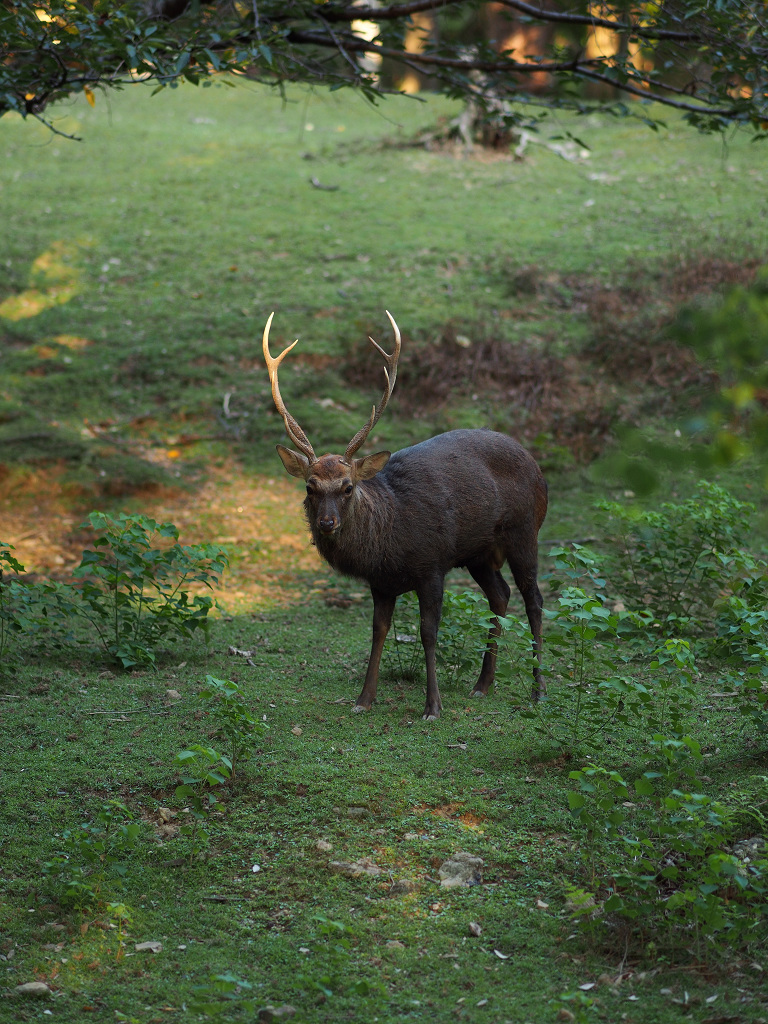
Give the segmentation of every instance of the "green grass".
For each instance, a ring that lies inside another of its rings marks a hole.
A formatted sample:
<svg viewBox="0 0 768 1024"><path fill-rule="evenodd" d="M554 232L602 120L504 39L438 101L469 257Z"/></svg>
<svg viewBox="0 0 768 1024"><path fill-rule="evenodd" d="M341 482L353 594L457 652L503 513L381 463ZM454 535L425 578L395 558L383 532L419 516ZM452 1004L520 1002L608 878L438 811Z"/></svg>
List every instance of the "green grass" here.
<svg viewBox="0 0 768 1024"><path fill-rule="evenodd" d="M197 648L169 658L158 673L111 674L92 661L78 665L35 658L12 679L4 702L3 951L16 953L4 966L6 985L42 977L61 994L51 1006L57 1020L78 1021L93 1006L99 1019L176 1019L198 1019L184 1007L210 976L229 972L254 985L258 1005L291 1003L307 1022L349 1020L555 1020L550 1000L607 974L596 990L599 1020L668 1021L679 1020L680 1006L670 1001L689 992L688 1020L708 1020L713 995L741 1020L758 1019L764 992L751 955L692 971L687 949L643 953L643 943L584 944L564 907L566 883L577 880L581 836L564 806L569 771L587 762L544 743L521 716L527 685L500 688L484 703L467 701L468 679L444 690L445 715L438 723L422 723L423 681L399 680L389 660L379 701L370 715L349 714L367 652L369 602L338 610L314 600L304 609L241 618L217 625L210 655ZM253 762L220 792L226 810L213 818L210 855L190 862L188 840L163 834L159 807L172 808L183 821L172 757L191 742L213 742L195 696L205 672L234 679L270 728ZM85 820L107 799L121 799L145 828L137 852L128 857L125 884L108 877L101 900L125 902L132 914L124 958L103 909L64 912L55 904L56 887L40 870L60 845L62 830ZM710 790L721 792L762 769L732 713L716 698L718 670L705 668L694 732L703 737ZM483 884L469 889L442 890L436 882L438 865L459 849L484 858ZM642 737L612 727L605 737L601 758L632 778L647 755ZM345 878L333 873L328 862L368 857L384 871L379 877ZM344 923L350 949L334 954L316 916ZM253 666L225 655L229 644L253 650ZM19 1020L38 1019L38 1004L13 1002ZM135 942L162 941L162 953L134 953ZM330 972L332 996L324 998L314 984ZM398 895L392 884L403 877L414 884L413 891ZM368 994L353 991L360 978L371 985ZM230 1008L224 1019L253 1019ZM482 926L479 938L469 932L470 921ZM330 853L317 849L319 839L332 844Z"/></svg>
<svg viewBox="0 0 768 1024"><path fill-rule="evenodd" d="M153 481L159 469L107 443L147 438L170 443L181 434L222 437L225 449L240 437L244 457L264 459L280 427L272 412L260 351L260 332L274 309L273 346L301 337L301 344L284 371L286 397L321 446L336 445L355 432L380 384L378 368L364 388L343 384L335 367L315 366L312 358L363 352L368 332L387 340L386 307L396 316L406 339L404 360L421 345L432 345L445 330L548 350L557 358L589 341L595 321L586 299L593 290L630 282L656 300L681 262L763 257L768 207L761 149L737 135L725 145L674 126L657 136L633 121L554 122L550 134L573 128L592 146L589 158L574 164L533 143L524 162L380 145L404 139L452 108L446 104L393 98L374 110L354 98L294 93L287 103L243 84L235 89L181 89L156 98L137 88L90 108L84 99L62 110L64 128L82 132L85 141L76 144L50 135L40 126L7 116L1 121L0 216L6 228L0 239L0 310L5 339L2 429L7 461L58 457L104 487L112 476ZM456 408L429 410L437 428L494 421L519 434L526 426L526 410L466 399ZM388 442L397 446L423 436L425 424L397 414L396 395L385 431ZM216 423L225 392L232 392L231 409L248 417ZM52 342L65 335L92 344L72 350ZM16 316L25 294L35 315ZM621 412L621 387L610 403L613 417ZM312 177L338 190L321 192L309 183ZM520 272L539 292L521 291ZM341 409L317 406L324 397L334 399ZM103 424L97 444L88 429ZM626 344L618 324L617 349Z"/></svg>
<svg viewBox="0 0 768 1024"><path fill-rule="evenodd" d="M394 448L450 426L494 423L534 441L550 478L552 503L542 545L603 536L593 500L621 495L597 467L562 471L599 450L624 412L664 436L682 408L673 368L662 386L618 372L605 384L588 347L616 327L616 353L657 342L653 330L688 293L673 292L675 267L764 259L767 204L762 150L735 136L727 146L676 127L656 135L633 122L565 122L593 148L590 158L574 165L533 144L524 163L380 144L404 140L450 107L391 99L375 112L352 99L296 93L287 104L243 85L236 89L180 90L152 99L144 89L65 108L62 126L86 137L74 145L12 117L0 120L0 298L3 375L0 384L0 460L12 481L47 461L66 468L78 510L89 500L132 507L150 500L135 487L169 481L196 489L219 463L241 483L270 492L255 470L278 475L272 445L282 438L260 353L262 324L274 309L273 347L302 337L285 367L283 393L319 448L347 443L378 393L381 371L372 365L369 383L350 386L333 363L365 348L367 333L387 342L386 307L404 329L404 359L450 332L547 355L570 371L548 383L563 401L548 437L515 398L459 393L422 411L395 398L378 430L381 445ZM3 1000L0 1018L62 1020L193 1020L193 990L226 971L254 985L257 1005L292 1003L305 1021L546 1021L558 1019L550 1000L600 978L585 1018L646 1024L767 1017L759 949L698 964L695 949L664 950L577 938L565 906L566 885L580 878L581 834L567 812L568 772L587 762L588 750L567 758L524 719L526 679L480 703L467 701L470 679L444 689L444 717L422 724L423 680L386 661L379 703L369 715L350 715L368 653L371 608L367 597L345 609L328 607L314 591L322 572L301 574L292 607L217 619L210 654L195 646L165 655L156 673L116 674L95 656L45 658L33 650L5 678L0 949L5 986L43 977L61 994L49 1004ZM173 756L191 742L213 742L195 696L206 673L237 680L270 727L254 761L221 791L226 811L213 822L210 854L190 863L187 841L161 831L160 806L181 813ZM59 849L61 836L114 797L124 801L146 830L121 888L110 879L98 907L81 915L61 908L41 866ZM705 740L707 785L720 794L765 771L765 755L720 693L723 666L703 663L695 728ZM483 886L444 891L433 880L442 861L461 848L484 858ZM647 763L643 736L615 729L606 737L601 758L630 777ZM255 554L232 523L234 559L277 577L281 552L271 534ZM594 429L585 412L597 380L609 427L582 455L570 441ZM133 914L124 958L102 905L120 898ZM328 861L373 860L385 873L351 880L330 872ZM717 474L740 497L754 493L755 466ZM595 317L594 294L626 295L640 292L627 323L621 303ZM344 923L350 948L335 953L316 915ZM666 478L664 496L690 494L693 472ZM135 953L134 942L162 941L162 953ZM227 655L228 646L253 650L252 665ZM390 891L399 877L414 881L413 893ZM221 417L226 392L232 410L249 416ZM316 984L335 971L328 998ZM223 1019L254 1019L232 1006ZM180 459L156 457L178 445ZM338 190L314 189L310 176Z"/></svg>

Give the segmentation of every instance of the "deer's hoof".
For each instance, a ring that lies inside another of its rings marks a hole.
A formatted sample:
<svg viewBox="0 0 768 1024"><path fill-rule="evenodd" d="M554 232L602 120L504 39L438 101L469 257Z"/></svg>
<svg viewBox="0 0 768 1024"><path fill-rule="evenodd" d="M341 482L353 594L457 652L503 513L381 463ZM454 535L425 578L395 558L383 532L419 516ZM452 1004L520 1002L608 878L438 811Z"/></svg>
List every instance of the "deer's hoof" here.
<svg viewBox="0 0 768 1024"><path fill-rule="evenodd" d="M352 713L361 713L366 712L370 710L370 706L367 707L363 705L359 704L355 704L352 709Z"/></svg>
<svg viewBox="0 0 768 1024"><path fill-rule="evenodd" d="M486 692L480 689L473 689L470 693L470 698L484 698L488 695Z"/></svg>
<svg viewBox="0 0 768 1024"><path fill-rule="evenodd" d="M439 711L437 712L432 712L426 711L422 716L422 721L436 721L440 715Z"/></svg>

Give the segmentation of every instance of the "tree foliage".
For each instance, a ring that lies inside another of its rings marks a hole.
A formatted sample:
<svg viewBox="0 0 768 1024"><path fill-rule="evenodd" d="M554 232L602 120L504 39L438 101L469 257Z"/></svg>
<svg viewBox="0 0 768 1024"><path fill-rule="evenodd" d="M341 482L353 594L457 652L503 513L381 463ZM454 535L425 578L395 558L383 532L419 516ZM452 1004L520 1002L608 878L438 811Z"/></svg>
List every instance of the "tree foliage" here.
<svg viewBox="0 0 768 1024"><path fill-rule="evenodd" d="M748 126L758 137L768 129L768 17L763 0L672 0L658 5L630 0L550 0L548 7L524 0L501 0L497 2L428 0L394 3L354 0L36 0L32 3L0 0L0 115L12 111L51 123L46 113L49 103L84 92L91 104L98 91L149 80L161 88L185 81L204 86L225 73L246 76L278 89L291 82L359 89L369 100L400 89L407 75L416 75L432 89L492 106L497 117L500 103L510 121L535 120L543 108L558 107L586 111L598 105L619 114L637 113L654 123L646 108L628 101L653 101L682 111L688 121L704 131L719 131L734 123Z"/></svg>

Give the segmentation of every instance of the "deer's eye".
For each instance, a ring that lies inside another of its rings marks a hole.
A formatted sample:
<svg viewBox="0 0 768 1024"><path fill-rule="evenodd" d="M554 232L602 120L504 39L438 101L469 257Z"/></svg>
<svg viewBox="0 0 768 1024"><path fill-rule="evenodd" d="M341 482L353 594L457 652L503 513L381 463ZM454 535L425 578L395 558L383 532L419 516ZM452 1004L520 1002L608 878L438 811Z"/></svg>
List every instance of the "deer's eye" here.
<svg viewBox="0 0 768 1024"><path fill-rule="evenodd" d="M352 493L353 489L353 485L350 483L345 486L344 491L345 495L349 495Z"/></svg>

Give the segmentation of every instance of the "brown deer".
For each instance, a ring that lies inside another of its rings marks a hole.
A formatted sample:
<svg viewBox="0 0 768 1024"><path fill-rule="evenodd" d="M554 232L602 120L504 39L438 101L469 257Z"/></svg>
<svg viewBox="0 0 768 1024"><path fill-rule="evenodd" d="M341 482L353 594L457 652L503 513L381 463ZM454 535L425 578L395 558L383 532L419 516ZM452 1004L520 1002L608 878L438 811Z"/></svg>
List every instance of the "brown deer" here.
<svg viewBox="0 0 768 1024"><path fill-rule="evenodd" d="M537 582L538 533L547 511L547 487L537 462L519 443L502 434L483 429L453 430L392 454L387 451L354 458L385 409L394 388L401 345L400 331L388 311L395 338L394 353L388 356L373 339L369 339L385 361L386 386L378 408L374 406L367 424L350 441L343 455L327 454L317 457L302 428L286 408L278 387L278 367L296 341L274 359L269 350L270 315L263 334L263 350L270 377L273 399L297 452L278 444L276 448L288 474L305 479L307 495L303 507L317 551L336 571L368 582L373 600L373 642L364 684L353 710L368 711L376 697L380 659L398 596L415 590L419 602L421 639L426 659L427 693L423 719L437 719L442 707L436 675L435 648L441 615L445 574L454 567L465 567L485 593L494 616L505 616L511 591L499 570L507 560L522 596L535 645L534 700L546 692L540 669L542 637L542 598ZM495 618L473 696L486 696L495 676L499 623Z"/></svg>

